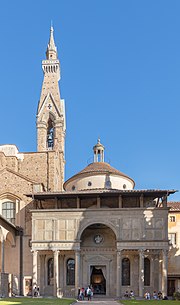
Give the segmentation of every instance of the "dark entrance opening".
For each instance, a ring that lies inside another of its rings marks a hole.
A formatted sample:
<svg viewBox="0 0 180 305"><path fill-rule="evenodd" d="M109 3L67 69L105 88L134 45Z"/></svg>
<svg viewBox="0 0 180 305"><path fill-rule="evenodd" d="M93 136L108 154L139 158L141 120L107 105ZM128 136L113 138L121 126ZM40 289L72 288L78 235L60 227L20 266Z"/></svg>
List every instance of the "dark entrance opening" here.
<svg viewBox="0 0 180 305"><path fill-rule="evenodd" d="M167 293L168 291L168 296L173 296L173 294L175 291L175 279L168 279L168 287L167 291L168 289Z"/></svg>
<svg viewBox="0 0 180 305"><path fill-rule="evenodd" d="M93 266L91 268L91 284L93 288L94 292L94 294L103 295L107 294L106 293L106 280L103 273L102 269L101 268L103 267L99 267Z"/></svg>

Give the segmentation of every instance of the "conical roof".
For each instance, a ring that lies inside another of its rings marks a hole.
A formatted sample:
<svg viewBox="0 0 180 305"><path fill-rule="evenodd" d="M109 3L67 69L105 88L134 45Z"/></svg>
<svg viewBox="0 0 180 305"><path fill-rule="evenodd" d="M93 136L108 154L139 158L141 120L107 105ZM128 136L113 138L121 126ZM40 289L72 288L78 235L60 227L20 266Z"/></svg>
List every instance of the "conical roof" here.
<svg viewBox="0 0 180 305"><path fill-rule="evenodd" d="M126 175L113 167L109 164L105 162L95 162L90 164L74 176L74 177L78 175L85 174L83 173L87 173L94 174L92 173L99 174L97 173L114 174L118 175L132 179Z"/></svg>
<svg viewBox="0 0 180 305"><path fill-rule="evenodd" d="M135 185L135 184L134 180L125 174L111 166L111 165L105 162L93 162L87 166L82 170L67 180L64 184L64 188L66 189L66 187L70 182L78 180L86 176L90 177L92 176L103 175L107 176L108 175L113 175L128 179L129 180Z"/></svg>

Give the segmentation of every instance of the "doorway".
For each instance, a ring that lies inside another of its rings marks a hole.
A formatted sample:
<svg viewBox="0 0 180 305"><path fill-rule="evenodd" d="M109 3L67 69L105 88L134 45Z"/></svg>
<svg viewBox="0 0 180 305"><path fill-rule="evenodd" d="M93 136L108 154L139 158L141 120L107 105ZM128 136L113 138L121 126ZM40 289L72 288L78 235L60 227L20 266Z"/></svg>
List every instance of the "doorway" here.
<svg viewBox="0 0 180 305"><path fill-rule="evenodd" d="M173 294L175 291L175 279L168 279L168 290L167 288L168 292L168 296L173 296Z"/></svg>
<svg viewBox="0 0 180 305"><path fill-rule="evenodd" d="M91 266L91 277L90 282L93 288L94 292L94 294L99 295L105 295L106 293L106 282L105 275L106 267L104 266Z"/></svg>

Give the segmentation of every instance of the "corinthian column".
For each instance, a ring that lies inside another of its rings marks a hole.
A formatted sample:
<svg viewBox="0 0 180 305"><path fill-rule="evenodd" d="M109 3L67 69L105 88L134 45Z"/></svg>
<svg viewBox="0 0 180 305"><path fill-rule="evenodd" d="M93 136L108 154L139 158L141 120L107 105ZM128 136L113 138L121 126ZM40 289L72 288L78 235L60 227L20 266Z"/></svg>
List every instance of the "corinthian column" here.
<svg viewBox="0 0 180 305"><path fill-rule="evenodd" d="M78 293L78 289L80 285L80 250L76 250L75 253L75 295L79 294Z"/></svg>
<svg viewBox="0 0 180 305"><path fill-rule="evenodd" d="M37 259L38 251L33 251L33 269L32 280L33 288L32 286L33 290L33 296L34 294L34 288L37 287Z"/></svg>
<svg viewBox="0 0 180 305"><path fill-rule="evenodd" d="M167 296L167 277L168 261L168 250L162 250L162 290L163 296Z"/></svg>
<svg viewBox="0 0 180 305"><path fill-rule="evenodd" d="M141 250L139 252L139 296L142 297L143 297L144 291L144 252L145 251Z"/></svg>
<svg viewBox="0 0 180 305"><path fill-rule="evenodd" d="M122 274L121 268L122 270L121 265L122 265L121 260L121 251L119 250L117 250L117 282L116 286L117 284L116 291L116 296L119 297L121 296L121 272Z"/></svg>
<svg viewBox="0 0 180 305"><path fill-rule="evenodd" d="M58 295L59 285L59 252L60 251L56 250L54 252L54 296L56 297L60 296Z"/></svg>

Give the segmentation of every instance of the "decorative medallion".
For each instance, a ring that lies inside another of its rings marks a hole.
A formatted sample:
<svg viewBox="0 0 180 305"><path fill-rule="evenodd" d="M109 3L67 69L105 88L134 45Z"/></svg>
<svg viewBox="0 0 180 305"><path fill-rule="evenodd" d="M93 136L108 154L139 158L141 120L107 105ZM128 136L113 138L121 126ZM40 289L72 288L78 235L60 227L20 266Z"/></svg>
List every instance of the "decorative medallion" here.
<svg viewBox="0 0 180 305"><path fill-rule="evenodd" d="M47 107L50 111L52 109L52 105L50 104L49 103Z"/></svg>
<svg viewBox="0 0 180 305"><path fill-rule="evenodd" d="M96 234L94 237L94 241L97 245L98 244L102 243L103 239L103 236L100 234Z"/></svg>

